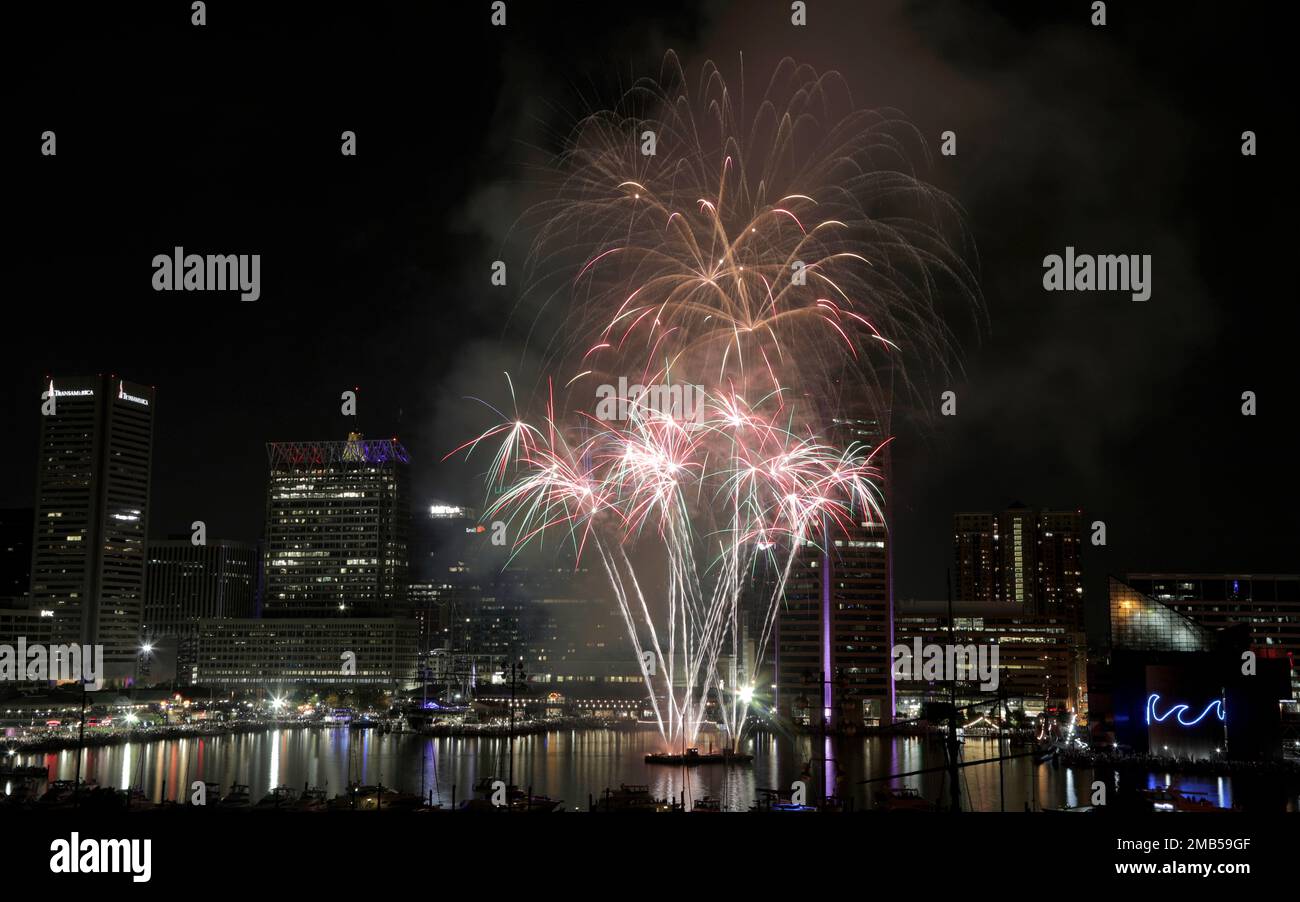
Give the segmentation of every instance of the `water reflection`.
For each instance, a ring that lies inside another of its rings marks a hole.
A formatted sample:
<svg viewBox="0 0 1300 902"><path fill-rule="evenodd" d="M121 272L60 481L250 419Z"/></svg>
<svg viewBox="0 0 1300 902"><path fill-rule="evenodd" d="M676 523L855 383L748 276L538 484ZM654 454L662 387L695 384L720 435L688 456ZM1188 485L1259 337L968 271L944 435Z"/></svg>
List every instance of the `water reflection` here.
<svg viewBox="0 0 1300 902"><path fill-rule="evenodd" d="M724 810L746 810L766 788L789 792L794 780L805 779L810 801L837 788L859 808L868 807L889 788L911 787L931 802L949 799L942 740L913 737L832 737L759 735L747 740L745 751L754 755L753 767L706 766L688 769L645 765L644 754L661 750L655 732L572 730L517 737L514 743L515 784L563 800L565 810L583 809L623 783L648 785L655 796L691 802L709 796L719 799ZM502 738L436 738L358 730L313 728L273 730L267 733L179 739L86 749L82 776L104 786L140 788L153 801L184 799L195 780L219 784L224 793L234 782L249 785L255 802L277 785L322 787L331 796L343 792L350 782L375 783L425 795L447 807L464 799L481 777L506 779L508 742ZM1028 757L964 767L959 784L964 808L987 811L1036 809L1089 804L1094 773L1035 764ZM1145 783L1150 789L1173 784L1229 808L1234 802L1232 779L1151 773ZM18 756L20 764L46 764L57 779L72 779L76 772L76 751ZM997 756L997 740L968 738L962 754L967 761ZM883 781L876 778L928 769L936 771ZM1287 809L1300 811L1300 798L1286 798Z"/></svg>

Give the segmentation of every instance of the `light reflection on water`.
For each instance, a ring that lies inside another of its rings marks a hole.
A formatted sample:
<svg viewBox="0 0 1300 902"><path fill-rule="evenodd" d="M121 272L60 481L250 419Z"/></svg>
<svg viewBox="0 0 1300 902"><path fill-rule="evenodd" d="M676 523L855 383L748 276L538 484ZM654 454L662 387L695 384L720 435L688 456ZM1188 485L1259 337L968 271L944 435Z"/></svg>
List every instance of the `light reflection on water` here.
<svg viewBox="0 0 1300 902"><path fill-rule="evenodd" d="M943 767L944 757L941 740L915 737L780 737L764 734L749 739L746 751L755 755L753 767L705 766L687 769L645 765L643 755L663 749L654 731L566 730L515 738L514 783L564 801L564 809L579 809L621 784L648 784L655 797L694 800L709 796L720 799L725 810L746 810L766 787L789 790L793 780L807 781L809 800L820 798L827 786L853 799L857 808L868 807L885 786L909 786L931 801L949 798L945 773L918 774L888 782L861 783L871 777ZM249 785L254 802L278 785L323 787L331 796L344 791L349 782L378 783L412 793L423 792L446 807L465 798L479 778L507 778L506 738L427 737L341 729L276 729L265 733L141 742L86 750L82 776L104 786L141 788L154 801L186 795L193 780L219 784L223 793L235 782ZM1003 761L963 768L961 788L965 808L988 811L1087 805L1094 773L1034 764L1029 757ZM1234 803L1231 779L1151 773L1145 782L1149 789L1172 784L1229 808ZM18 756L20 764L46 764L58 780L75 777L76 751ZM962 753L966 761L997 756L997 741L968 737ZM1286 799L1287 810L1300 810L1300 797ZM708 751L708 737L701 737L701 751Z"/></svg>

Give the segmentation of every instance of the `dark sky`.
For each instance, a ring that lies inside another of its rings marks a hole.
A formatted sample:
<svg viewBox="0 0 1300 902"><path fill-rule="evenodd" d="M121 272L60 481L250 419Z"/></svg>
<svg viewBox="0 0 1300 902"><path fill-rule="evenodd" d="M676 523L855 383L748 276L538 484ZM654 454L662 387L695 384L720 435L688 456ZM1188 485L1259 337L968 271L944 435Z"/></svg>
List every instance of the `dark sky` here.
<svg viewBox="0 0 1300 902"><path fill-rule="evenodd" d="M284 6L211 4L207 28L191 28L187 3L108 5L11 16L5 152L11 237L0 375L0 420L7 425L0 507L32 504L41 375L112 371L158 387L153 534L178 531L203 518L212 537L256 539L262 527L266 440L343 438L355 422L339 414L341 391L361 387L359 427L372 437L398 434L416 457L417 500L478 501L469 469L437 462L483 420L463 396L499 391L502 370L521 365L516 290L488 286L489 261L519 253L505 232L535 193L523 163L555 148L582 112L611 103L634 76L654 73L668 48L694 68L706 57L760 82L782 55L845 75L859 106L898 108L919 128L934 156L919 172L965 206L976 245L988 327L965 337L956 418L899 418L893 496L898 597L943 597L953 511L1027 505L1076 508L1107 523L1109 544L1084 559L1094 598L1107 572L1153 569L1259 572L1300 570L1300 489L1292 462L1297 406L1294 258L1294 106L1281 78L1293 52L1262 4L1110 3L1108 26L1088 25L1089 3L811 2L807 28L790 26L788 3L510 3L507 29L488 26L488 2L465 3ZM179 244L200 253L262 253L263 297L152 292L150 258ZM1069 245L1089 252L1152 254L1154 295L1142 305L1122 293L1044 293L1041 260ZM39 156L39 134L57 130L58 157ZM339 132L357 131L359 156L340 156ZM1240 156L1242 130L1259 133L1259 157ZM958 132L958 156L937 155L943 130ZM1240 415L1242 391L1258 393L1258 416Z"/></svg>

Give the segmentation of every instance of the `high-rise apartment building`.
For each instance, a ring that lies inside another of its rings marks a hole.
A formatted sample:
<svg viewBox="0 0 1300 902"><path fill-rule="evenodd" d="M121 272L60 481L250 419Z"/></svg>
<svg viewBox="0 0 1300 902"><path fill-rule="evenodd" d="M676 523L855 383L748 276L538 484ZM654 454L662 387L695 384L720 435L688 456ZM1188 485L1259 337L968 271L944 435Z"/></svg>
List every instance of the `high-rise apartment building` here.
<svg viewBox="0 0 1300 902"><path fill-rule="evenodd" d="M960 601L1003 602L1014 604L1022 611L1041 616L1074 618L1075 623L1082 624L1082 588L1080 558L1082 544L1080 511L1033 510L1018 503L1001 512L966 512L954 514L955 594Z"/></svg>
<svg viewBox="0 0 1300 902"><path fill-rule="evenodd" d="M113 374L92 378L48 378L42 402L35 521L32 543L32 608L52 612L54 640L61 643L104 644L105 679L125 681L135 677L145 590L146 554L155 399L154 389L126 381Z"/></svg>

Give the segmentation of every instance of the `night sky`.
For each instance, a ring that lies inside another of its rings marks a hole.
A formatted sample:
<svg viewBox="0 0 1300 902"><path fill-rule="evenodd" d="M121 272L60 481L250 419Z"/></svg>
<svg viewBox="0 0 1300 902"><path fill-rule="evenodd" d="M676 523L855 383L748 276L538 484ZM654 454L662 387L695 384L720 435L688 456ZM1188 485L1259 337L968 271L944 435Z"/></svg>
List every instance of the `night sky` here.
<svg viewBox="0 0 1300 902"><path fill-rule="evenodd" d="M528 311L516 309L520 283L493 289L488 265L523 254L508 226L538 197L525 164L555 150L581 113L611 104L635 76L655 74L666 50L677 50L692 73L709 57L729 75L763 82L782 55L844 74L860 106L900 109L931 144L918 173L963 204L976 245L987 324L953 323L964 344L956 418L897 416L892 498L897 597L943 597L953 512L1026 505L1077 509L1108 524L1108 548L1087 548L1085 566L1094 605L1109 573L1144 570L1271 572L1300 570L1300 489L1292 462L1297 418L1294 186L1295 108L1281 75L1294 53L1264 4L1109 3L1109 25L1091 27L1089 3L810 2L807 28L789 25L789 3L510 3L507 28L491 28L487 0L435 4L355 4L342 13L317 5L209 4L207 27L192 28L188 2L10 15L5 161L11 234L0 374L0 422L7 424L0 506L32 505L41 377L109 371L157 387L153 535L175 532L202 518L211 537L256 540L263 525L267 441L398 435L415 456L415 508L435 499L477 504L476 468L438 461L487 421L466 395L500 395L502 370L526 368ZM152 291L150 259L178 245L197 253L261 253L262 297ZM1042 258L1069 245L1085 252L1153 255L1153 297L1139 304L1123 292L1045 293ZM360 387L359 420L340 415L340 392ZM940 132L957 131L958 156L939 156ZM39 155L42 130L57 131L58 157ZM341 156L339 133L357 132L358 156ZM1258 133L1259 156L1240 155L1244 129ZM1259 415L1241 416L1241 393L1257 392Z"/></svg>

